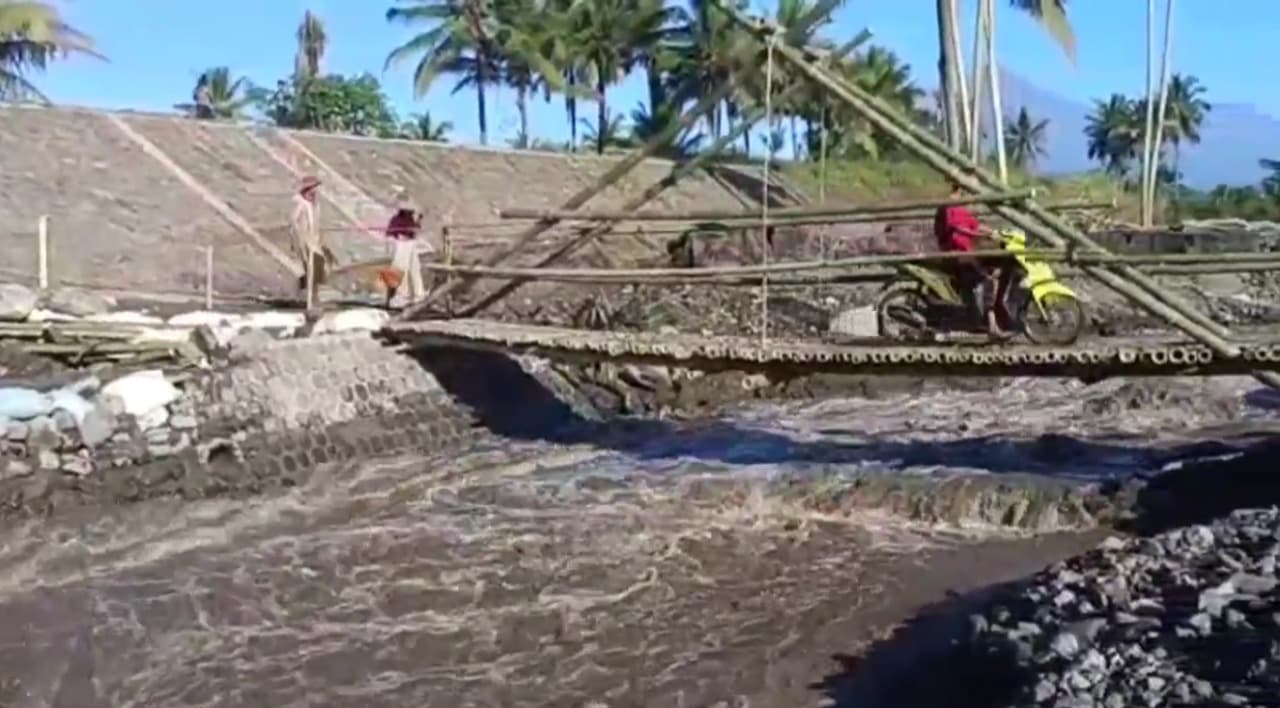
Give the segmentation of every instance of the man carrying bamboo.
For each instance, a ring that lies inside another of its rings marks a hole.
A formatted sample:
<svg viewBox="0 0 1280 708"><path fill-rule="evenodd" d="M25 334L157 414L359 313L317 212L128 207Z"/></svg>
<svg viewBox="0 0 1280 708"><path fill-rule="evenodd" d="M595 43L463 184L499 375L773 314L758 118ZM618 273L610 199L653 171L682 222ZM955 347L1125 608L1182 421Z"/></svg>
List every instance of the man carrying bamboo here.
<svg viewBox="0 0 1280 708"><path fill-rule="evenodd" d="M387 283L387 307L391 307L398 293L403 295L403 305L408 306L415 304L427 295L420 260L420 254L431 250L431 246L419 239L423 215L412 202L406 190L400 188L395 195L395 211L384 230L391 246L391 267L399 276L394 285Z"/></svg>
<svg viewBox="0 0 1280 708"><path fill-rule="evenodd" d="M319 227L316 202L321 181L313 176L306 176L300 183L298 192L293 199L290 226L292 241L292 249L301 262L303 274L299 279L299 289L306 291L308 309L315 305L318 298L318 287L325 279L333 260L332 252L325 246Z"/></svg>

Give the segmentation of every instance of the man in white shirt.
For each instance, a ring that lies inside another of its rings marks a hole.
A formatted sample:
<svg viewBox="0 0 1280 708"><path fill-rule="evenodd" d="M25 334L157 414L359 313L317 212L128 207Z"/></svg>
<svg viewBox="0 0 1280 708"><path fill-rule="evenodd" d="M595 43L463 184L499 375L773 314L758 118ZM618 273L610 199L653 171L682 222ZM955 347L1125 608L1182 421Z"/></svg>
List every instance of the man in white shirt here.
<svg viewBox="0 0 1280 708"><path fill-rule="evenodd" d="M299 280L299 288L307 292L308 307L314 305L318 294L318 287L325 279L333 257L331 252L325 245L318 225L317 202L318 190L321 184L319 179L313 176L306 176L301 182L298 192L294 197L290 222L292 241L292 249L301 262L304 273Z"/></svg>

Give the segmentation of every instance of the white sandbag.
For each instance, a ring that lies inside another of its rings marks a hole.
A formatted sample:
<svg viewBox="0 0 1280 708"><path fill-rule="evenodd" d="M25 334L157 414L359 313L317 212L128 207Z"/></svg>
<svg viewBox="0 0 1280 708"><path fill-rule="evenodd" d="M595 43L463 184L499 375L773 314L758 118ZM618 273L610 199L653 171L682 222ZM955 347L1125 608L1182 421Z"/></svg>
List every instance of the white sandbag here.
<svg viewBox="0 0 1280 708"><path fill-rule="evenodd" d="M0 284L0 321L23 321L27 319L32 311L36 309L38 302L38 294L31 289L21 285L12 283Z"/></svg>
<svg viewBox="0 0 1280 708"><path fill-rule="evenodd" d="M32 389L15 387L0 388L0 417L18 421L23 421L50 414L53 409L53 399L48 395Z"/></svg>
<svg viewBox="0 0 1280 708"><path fill-rule="evenodd" d="M245 316L242 321L244 327L258 329L282 329L292 331L302 327L305 323L305 313L296 312L264 311L251 313Z"/></svg>
<svg viewBox="0 0 1280 708"><path fill-rule="evenodd" d="M75 391L64 388L53 391L49 394L52 401L53 410L63 410L72 416L78 427L82 425L86 415L92 410L93 406Z"/></svg>
<svg viewBox="0 0 1280 708"><path fill-rule="evenodd" d="M359 308L329 313L321 317L312 331L313 334L336 333L350 331L374 331L382 329L389 321L390 317L386 311L372 308Z"/></svg>
<svg viewBox="0 0 1280 708"><path fill-rule="evenodd" d="M28 322L62 322L77 321L80 319L73 315L42 308L36 308L30 312L27 318Z"/></svg>
<svg viewBox="0 0 1280 708"><path fill-rule="evenodd" d="M114 397L120 402L123 412L133 416L141 421L148 414L155 415L153 411L163 408L180 397L180 392L164 376L161 370L146 370L132 373L108 383L103 387L101 395Z"/></svg>
<svg viewBox="0 0 1280 708"><path fill-rule="evenodd" d="M164 325L165 319L137 311L117 311L103 314L89 316L83 319L90 322L148 325Z"/></svg>
<svg viewBox="0 0 1280 708"><path fill-rule="evenodd" d="M179 327L147 327L129 341L134 343L145 342L153 342L182 343L191 340L192 329Z"/></svg>
<svg viewBox="0 0 1280 708"><path fill-rule="evenodd" d="M177 314L169 318L167 324L180 327L197 327L203 325L212 327L239 323L242 318L236 314L202 310Z"/></svg>

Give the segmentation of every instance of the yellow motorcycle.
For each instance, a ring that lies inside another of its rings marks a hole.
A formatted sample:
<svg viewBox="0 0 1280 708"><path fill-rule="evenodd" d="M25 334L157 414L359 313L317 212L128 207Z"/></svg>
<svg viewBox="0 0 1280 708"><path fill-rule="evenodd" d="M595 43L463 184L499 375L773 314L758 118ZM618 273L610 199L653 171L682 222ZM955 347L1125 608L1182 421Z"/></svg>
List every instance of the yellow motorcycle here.
<svg viewBox="0 0 1280 708"><path fill-rule="evenodd" d="M899 267L903 277L888 284L876 300L877 322L880 336L891 340L938 341L950 335L986 333L986 323L972 305L957 289L950 274L936 265L905 264ZM995 236L1011 257L1004 267L1018 268L1005 299L1009 321L1005 324L1036 344L1065 346L1074 343L1084 331L1086 320L1083 305L1072 289L1060 281L1047 263L1026 256L1026 235L1020 230L1008 229L995 232Z"/></svg>

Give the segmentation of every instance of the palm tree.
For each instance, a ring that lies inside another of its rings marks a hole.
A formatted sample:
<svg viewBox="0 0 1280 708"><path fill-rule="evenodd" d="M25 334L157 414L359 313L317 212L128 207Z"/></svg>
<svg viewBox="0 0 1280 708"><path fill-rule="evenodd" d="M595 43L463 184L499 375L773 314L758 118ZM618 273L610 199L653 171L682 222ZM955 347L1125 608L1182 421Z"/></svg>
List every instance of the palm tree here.
<svg viewBox="0 0 1280 708"><path fill-rule="evenodd" d="M1028 14L1039 22L1066 54L1073 63L1076 57L1076 39L1066 11L1067 0L1010 0L1010 6Z"/></svg>
<svg viewBox="0 0 1280 708"><path fill-rule="evenodd" d="M1200 129L1212 106L1203 97L1205 89L1196 77L1173 74L1170 78L1164 122L1164 137L1172 144L1173 150L1172 168L1177 173L1180 157L1180 148L1183 143L1194 145L1200 143Z"/></svg>
<svg viewBox="0 0 1280 708"><path fill-rule="evenodd" d="M245 77L232 78L231 71L227 66L209 68L202 73L197 81L197 86L204 84L208 91L209 106L215 119L230 120L239 120L244 118L245 109L257 100L251 82ZM196 115L196 107L194 103L180 103L174 107L192 116Z"/></svg>
<svg viewBox="0 0 1280 708"><path fill-rule="evenodd" d="M67 24L56 8L46 3L11 0L0 0L0 100L10 101L35 99L45 103L49 101L28 78L30 73L43 71L51 61L74 54L82 54L105 60L95 49L92 38Z"/></svg>
<svg viewBox="0 0 1280 708"><path fill-rule="evenodd" d="M1259 160L1259 166L1270 173L1261 181L1261 187L1264 193L1274 200L1280 201L1280 159L1268 159L1264 158Z"/></svg>
<svg viewBox="0 0 1280 708"><path fill-rule="evenodd" d="M393 50L386 59L386 69L413 59L417 60L414 75L414 97L422 98L441 74L451 73L461 76L453 91L474 86L477 98L477 115L481 144L486 146L488 133L486 91L500 76L499 52L494 36L496 21L489 12L489 4L483 0L402 0L402 6L387 9L386 20L413 26L429 24L429 28Z"/></svg>
<svg viewBox="0 0 1280 708"><path fill-rule="evenodd" d="M296 32L297 48L295 59L295 79L302 82L318 77L322 72L323 57L328 44L327 34L322 20L307 9Z"/></svg>
<svg viewBox="0 0 1280 708"><path fill-rule="evenodd" d="M737 25L710 0L690 0L690 10L684 14L671 36L672 42L670 76L674 100L681 101L691 100L708 93L727 82L737 82L744 69L750 62L749 55L758 51L758 42L744 36ZM725 117L734 117L738 112L735 101L743 100L743 95L729 97L720 109L707 113L707 132L715 139L722 134ZM746 8L745 0L732 0L734 6L740 10ZM749 137L744 135L746 151L750 151ZM761 73L757 64L751 68L753 73Z"/></svg>
<svg viewBox="0 0 1280 708"><path fill-rule="evenodd" d="M414 140L437 142L447 142L449 133L453 130L453 124L448 121L435 122L428 111L414 116L403 124L400 131L403 138Z"/></svg>
<svg viewBox="0 0 1280 708"><path fill-rule="evenodd" d="M582 126L585 139L589 142L595 143L599 153L603 153L606 148L627 148L635 146L623 116L610 113L605 114L603 123L598 121L594 123L585 119L582 120Z"/></svg>
<svg viewBox="0 0 1280 708"><path fill-rule="evenodd" d="M1047 156L1045 145L1047 137L1046 132L1049 122L1048 118L1036 121L1032 119L1025 107L1021 107L1016 117L1005 125L1005 142L1010 162L1018 169L1025 169L1037 162L1039 158Z"/></svg>
<svg viewBox="0 0 1280 708"><path fill-rule="evenodd" d="M571 45L587 62L594 83L597 106L596 146L598 152L604 152L609 116L607 93L610 87L626 75L665 36L667 13L664 6L643 0L593 0L576 4L572 8Z"/></svg>
<svg viewBox="0 0 1280 708"><path fill-rule="evenodd" d="M643 103L638 104L630 114L631 132L631 141L635 143L643 143L655 137L676 123L680 117L680 106L669 101L658 103L657 108L652 108ZM674 159L683 158L696 153L704 136L688 129L679 135L659 152L662 156Z"/></svg>
<svg viewBox="0 0 1280 708"><path fill-rule="evenodd" d="M1095 101L1094 112L1088 116L1085 132L1088 142L1088 157L1102 162L1107 172L1116 176L1124 176L1137 155L1137 149L1142 140L1142 123L1139 112L1141 108L1137 103L1120 94L1112 94L1107 101Z"/></svg>

